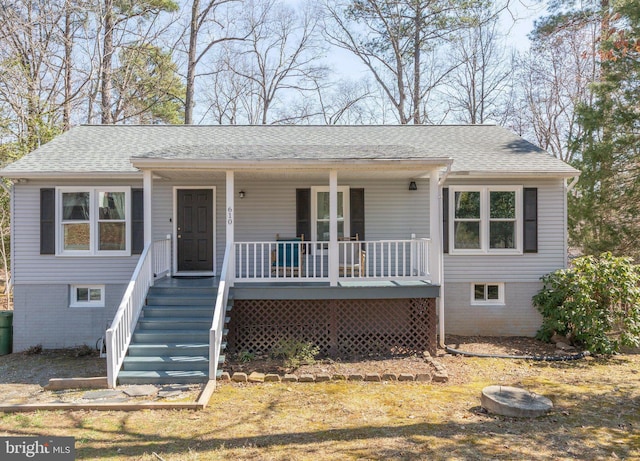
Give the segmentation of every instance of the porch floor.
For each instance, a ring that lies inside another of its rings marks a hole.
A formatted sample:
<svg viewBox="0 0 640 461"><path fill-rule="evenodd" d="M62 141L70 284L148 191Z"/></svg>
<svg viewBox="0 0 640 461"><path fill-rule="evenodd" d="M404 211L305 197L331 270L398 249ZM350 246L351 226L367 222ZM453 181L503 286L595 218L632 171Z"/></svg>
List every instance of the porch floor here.
<svg viewBox="0 0 640 461"><path fill-rule="evenodd" d="M156 280L153 285L167 287L217 287L219 283L219 278L214 276L195 276L191 277L183 276L174 276L170 277L163 277ZM357 280L353 281L342 281L338 282L338 286L347 288L352 287L419 287L434 286L430 282L418 280L406 281L400 280L396 281L382 280ZM235 287L324 287L330 286L328 282L307 282L301 281L279 282L242 282L240 281L235 283Z"/></svg>
<svg viewBox="0 0 640 461"><path fill-rule="evenodd" d="M331 287L328 282L310 282L298 281L276 282L236 282L233 289L236 299L255 299L256 295L264 299L296 299L291 296L296 296L300 299L326 299L361 298L365 299L382 298L397 298L420 297L431 298L439 296L440 287L427 281L416 281L362 280L340 281L336 287ZM219 277L164 277L155 281L154 285L158 287L187 288L217 288L219 284Z"/></svg>
<svg viewBox="0 0 640 461"><path fill-rule="evenodd" d="M219 277L210 277L204 276L202 277L165 277L155 280L154 286L159 287L184 288L217 288L219 284Z"/></svg>

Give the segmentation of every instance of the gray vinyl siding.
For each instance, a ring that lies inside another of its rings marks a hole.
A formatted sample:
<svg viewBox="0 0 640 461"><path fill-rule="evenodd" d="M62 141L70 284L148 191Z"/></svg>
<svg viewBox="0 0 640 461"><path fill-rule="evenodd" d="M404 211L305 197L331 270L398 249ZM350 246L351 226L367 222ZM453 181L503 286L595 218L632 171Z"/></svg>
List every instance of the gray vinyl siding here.
<svg viewBox="0 0 640 461"><path fill-rule="evenodd" d="M338 184L356 188L365 188L365 238L369 240L390 239L409 239L413 233L420 237L427 237L429 230L429 218L428 181L418 181L418 191L408 191L408 182L402 180L361 180L340 182ZM235 241L250 241L273 240L277 235L292 236L296 233L296 214L295 189L329 185L318 182L308 182L254 181L248 182L236 181L236 190L244 190L246 194L244 199L235 198L236 217L235 226ZM305 240L310 240L312 236L305 236Z"/></svg>
<svg viewBox="0 0 640 461"><path fill-rule="evenodd" d="M542 318L535 308L531 304L531 298L541 287L540 283L505 283L505 305L471 305L470 283L455 283L447 282L444 287L445 311L445 331L447 335L480 336L534 336L540 326Z"/></svg>
<svg viewBox="0 0 640 461"><path fill-rule="evenodd" d="M328 186L328 176L325 184L320 181L274 179L266 180L244 179L239 174L235 181L235 242L274 241L277 233L283 236L293 236L296 231L296 189L314 186ZM350 188L365 188L365 236L368 240L389 239L409 239L413 233L418 237L428 237L429 227L429 180L418 181L418 191L409 191L407 182L403 180L359 180L339 183ZM226 242L226 185L224 175L214 175L207 181L171 183L155 180L153 188L153 234L155 239L162 239L168 234L173 235L174 197L174 187L216 187L216 262L218 274L222 266ZM245 191L245 198L240 199L237 193L241 190ZM304 236L308 241L311 236Z"/></svg>
<svg viewBox="0 0 640 461"><path fill-rule="evenodd" d="M176 183L155 180L153 185L152 212L153 219L152 230L154 240L162 239L169 235L174 239L174 188L187 187L201 187L206 188L215 187L215 207L214 211L215 221L215 251L217 268L216 272L218 275L223 262L226 239L225 235L226 227L224 211L226 207L226 182L224 173L212 173L211 177L204 181L191 182L183 181Z"/></svg>
<svg viewBox="0 0 640 461"><path fill-rule="evenodd" d="M126 288L126 284L106 284L105 289L105 307L83 307L73 308L69 307L69 301L70 289L68 284L49 284L27 285L21 284L14 287L13 347L15 352L23 351L32 346L41 345L46 349L71 347L85 344L94 347L98 339L102 337L111 322Z"/></svg>
<svg viewBox="0 0 640 461"><path fill-rule="evenodd" d="M524 336L534 336L541 323L541 316L532 305L531 298L541 289L540 276L565 266L566 240L565 190L563 180L543 180L539 181L468 182L455 184L491 185L496 184L520 185L538 188L538 252L511 256L488 255L484 256L460 255L444 255L444 282L445 328L446 333L455 335ZM504 283L505 297L505 305L471 305L471 286L473 282Z"/></svg>
<svg viewBox="0 0 640 461"><path fill-rule="evenodd" d="M125 257L77 257L46 255L40 255L40 188L73 185L86 185L90 187L98 187L107 184L96 184L88 182L76 181L55 184L31 182L27 184L15 184L15 188L13 221L14 225L13 242L14 268L13 279L15 284L54 284L58 283L69 284L107 284L128 282L140 256L136 255ZM114 182L107 185L141 187L141 183L137 184L133 183Z"/></svg>
<svg viewBox="0 0 640 461"><path fill-rule="evenodd" d="M565 240L566 234L565 197L563 180L528 181L477 182L455 183L456 184L493 185L499 184L518 185L538 188L538 252L519 255L456 255L444 254L444 283L459 282L537 282L541 276L557 269L564 267L566 247Z"/></svg>

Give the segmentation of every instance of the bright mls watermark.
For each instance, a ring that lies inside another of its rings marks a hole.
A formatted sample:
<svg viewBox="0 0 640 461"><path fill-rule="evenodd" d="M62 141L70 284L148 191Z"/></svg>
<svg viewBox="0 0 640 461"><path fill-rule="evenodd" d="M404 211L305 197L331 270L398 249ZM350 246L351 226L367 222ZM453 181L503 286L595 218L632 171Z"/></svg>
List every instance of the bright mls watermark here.
<svg viewBox="0 0 640 461"><path fill-rule="evenodd" d="M75 461L75 437L0 437L0 460L5 461L22 461L26 460L37 461Z"/></svg>

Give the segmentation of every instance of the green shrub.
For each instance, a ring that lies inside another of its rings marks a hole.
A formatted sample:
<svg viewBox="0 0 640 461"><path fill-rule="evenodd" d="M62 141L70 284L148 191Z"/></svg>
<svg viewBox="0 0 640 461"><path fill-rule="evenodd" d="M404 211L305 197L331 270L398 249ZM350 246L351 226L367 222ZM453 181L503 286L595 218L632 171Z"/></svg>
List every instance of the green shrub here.
<svg viewBox="0 0 640 461"><path fill-rule="evenodd" d="M255 359L255 354L251 352L247 351L242 351L237 354L238 359L241 363L245 363L250 362Z"/></svg>
<svg viewBox="0 0 640 461"><path fill-rule="evenodd" d="M315 363L315 358L319 353L319 348L312 343L308 342L303 342L292 339L282 339L270 350L270 356L275 359L284 359L284 366L290 368L296 368L302 364L306 364L311 365Z"/></svg>
<svg viewBox="0 0 640 461"><path fill-rule="evenodd" d="M640 269L632 263L630 258L615 257L610 253L605 253L598 257L588 256L574 260L571 268L557 271L542 277L543 289L533 297L533 303L543 316L543 323L536 337L548 341L555 332L570 337L575 343L594 353L611 354L618 352L621 346L640 346Z"/></svg>

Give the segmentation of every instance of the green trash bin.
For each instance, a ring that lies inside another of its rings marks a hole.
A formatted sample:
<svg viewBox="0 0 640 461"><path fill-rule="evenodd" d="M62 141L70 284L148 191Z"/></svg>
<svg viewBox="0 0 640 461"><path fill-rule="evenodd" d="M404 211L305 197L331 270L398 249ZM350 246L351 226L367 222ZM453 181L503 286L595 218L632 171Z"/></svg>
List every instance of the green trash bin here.
<svg viewBox="0 0 640 461"><path fill-rule="evenodd" d="M0 355L4 355L12 353L12 329L13 311L0 311Z"/></svg>

